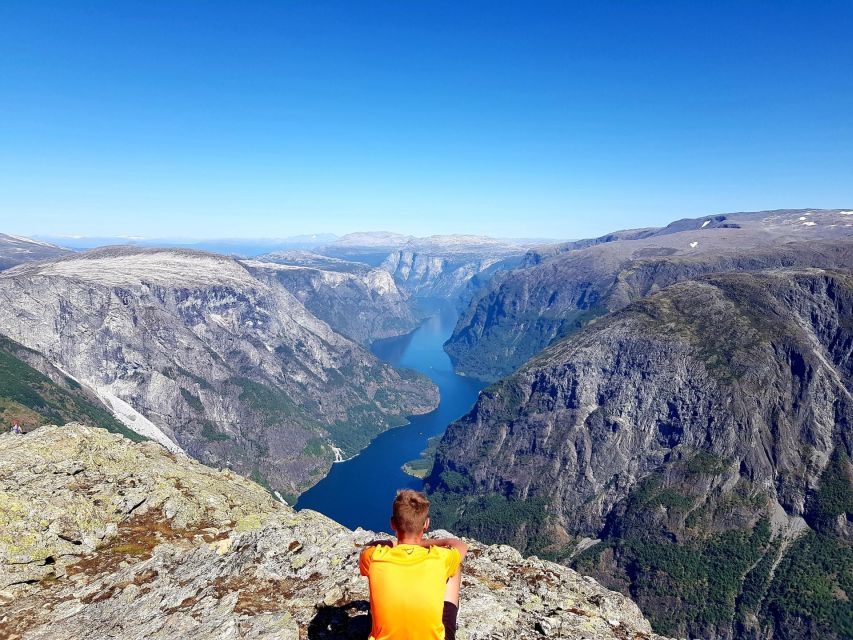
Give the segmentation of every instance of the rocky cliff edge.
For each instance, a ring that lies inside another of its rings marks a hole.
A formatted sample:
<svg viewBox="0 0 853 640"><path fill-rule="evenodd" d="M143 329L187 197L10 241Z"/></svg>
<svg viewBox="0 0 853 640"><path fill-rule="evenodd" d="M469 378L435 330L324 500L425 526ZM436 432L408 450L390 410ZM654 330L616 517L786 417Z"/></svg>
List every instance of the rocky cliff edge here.
<svg viewBox="0 0 853 640"><path fill-rule="evenodd" d="M346 528L313 511L297 512L274 501L263 488L228 471L218 471L171 454L155 443L135 444L120 436L74 423L63 426L46 426L24 436L0 435L0 639L164 638L367 638L369 627L368 581L358 575L357 560L361 547L382 534ZM560 565L522 556L508 546L486 546L470 540L471 551L465 563L459 639L554 637L633 640L658 638L633 602Z"/></svg>

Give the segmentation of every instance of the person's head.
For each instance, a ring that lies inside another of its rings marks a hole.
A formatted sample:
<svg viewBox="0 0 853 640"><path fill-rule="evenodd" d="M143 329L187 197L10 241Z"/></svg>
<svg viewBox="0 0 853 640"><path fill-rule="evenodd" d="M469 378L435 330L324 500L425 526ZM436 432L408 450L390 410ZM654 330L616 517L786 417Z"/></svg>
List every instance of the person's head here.
<svg viewBox="0 0 853 640"><path fill-rule="evenodd" d="M424 493L409 489L399 491L393 503L392 510L391 526L396 533L398 538L420 536L425 533L429 525L429 508L430 502Z"/></svg>

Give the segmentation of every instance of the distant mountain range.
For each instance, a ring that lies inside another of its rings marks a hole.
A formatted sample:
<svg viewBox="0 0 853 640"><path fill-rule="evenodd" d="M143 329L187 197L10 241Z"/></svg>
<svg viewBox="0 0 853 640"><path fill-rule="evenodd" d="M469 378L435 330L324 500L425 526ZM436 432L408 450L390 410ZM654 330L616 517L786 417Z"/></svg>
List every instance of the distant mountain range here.
<svg viewBox="0 0 853 640"><path fill-rule="evenodd" d="M333 242L338 238L333 234L307 234L280 238L245 238L198 240L188 240L161 238L124 237L120 236L110 237L63 236L35 235L33 239L76 250L85 250L99 247L125 245L143 247L162 247L187 248L243 257L250 257L275 251L298 249L309 250Z"/></svg>

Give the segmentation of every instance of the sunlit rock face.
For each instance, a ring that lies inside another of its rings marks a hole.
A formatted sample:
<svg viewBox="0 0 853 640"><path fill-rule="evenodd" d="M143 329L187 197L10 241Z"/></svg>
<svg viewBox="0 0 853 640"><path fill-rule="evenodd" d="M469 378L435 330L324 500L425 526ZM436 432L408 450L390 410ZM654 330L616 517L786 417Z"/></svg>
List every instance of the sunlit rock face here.
<svg viewBox="0 0 853 640"><path fill-rule="evenodd" d="M324 474L335 458L334 446L351 456L382 430L404 422L404 416L429 411L438 403L434 385L410 372L398 373L315 317L287 289L262 282L237 261L213 254L183 250L108 248L49 262L17 267L0 274L0 332L35 350L96 393L129 428L211 465L229 467L270 486L290 500Z"/></svg>
<svg viewBox="0 0 853 640"><path fill-rule="evenodd" d="M169 639L188 638L365 639L370 629L367 579L358 575L358 555L363 545L387 534L349 530L313 511L296 512L274 500L259 486L227 471L219 472L170 453L155 443L135 444L103 430L73 424L43 427L25 436L0 435L0 624L6 637L33 639L84 638ZM473 640L573 637L595 640L658 639L634 603L565 567L521 555L510 547L481 545L474 540L464 565L459 637Z"/></svg>
<svg viewBox="0 0 853 640"><path fill-rule="evenodd" d="M509 374L545 347L583 327L586 323L672 284L712 273L749 271L783 267L853 268L853 216L845 210L787 210L728 214L680 220L662 228L621 231L594 239L544 247L528 252L522 267L498 273L473 294L445 348L459 372L491 382Z"/></svg>
<svg viewBox="0 0 853 640"><path fill-rule="evenodd" d="M314 315L328 324L337 332L366 346L378 339L400 336L417 328L418 319L409 304L409 296L400 290L389 273L382 269L372 268L363 263L351 262L302 251L270 253L242 263L255 277L267 283L279 285L291 293Z"/></svg>
<svg viewBox="0 0 853 640"><path fill-rule="evenodd" d="M450 300L456 302L463 298L467 300L473 292L468 288L474 279L480 287L497 271L515 266L520 260L526 249L523 245L479 236L447 235L412 239L402 247L390 253L380 267L391 273L400 288L418 298Z"/></svg>

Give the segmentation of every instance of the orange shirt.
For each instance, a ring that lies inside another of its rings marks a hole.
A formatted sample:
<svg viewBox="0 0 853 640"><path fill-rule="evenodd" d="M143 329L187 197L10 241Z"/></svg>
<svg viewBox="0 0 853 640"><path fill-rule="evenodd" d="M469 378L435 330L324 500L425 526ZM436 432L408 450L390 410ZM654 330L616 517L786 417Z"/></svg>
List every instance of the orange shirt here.
<svg viewBox="0 0 853 640"><path fill-rule="evenodd" d="M361 574L369 578L372 625L370 640L444 640L445 633L442 616L446 583L459 567L462 558L457 550L436 546L427 548L409 544L399 544L395 547L385 546L367 547L361 554L360 565Z"/></svg>

